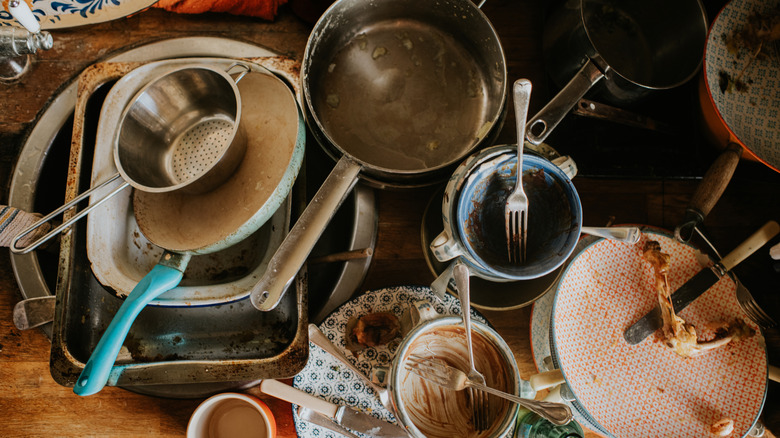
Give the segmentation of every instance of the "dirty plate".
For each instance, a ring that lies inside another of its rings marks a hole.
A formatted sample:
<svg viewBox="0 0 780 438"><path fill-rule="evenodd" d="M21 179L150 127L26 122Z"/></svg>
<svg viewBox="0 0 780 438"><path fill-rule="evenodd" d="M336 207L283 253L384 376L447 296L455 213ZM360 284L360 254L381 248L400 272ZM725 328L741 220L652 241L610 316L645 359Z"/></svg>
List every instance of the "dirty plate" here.
<svg viewBox="0 0 780 438"><path fill-rule="evenodd" d="M121 18L139 11L152 5L157 0L113 0L109 1L97 0L38 0L32 3L32 13L39 22L42 29L60 29L104 22ZM0 10L0 26L19 26L18 22L5 10Z"/></svg>
<svg viewBox="0 0 780 438"><path fill-rule="evenodd" d="M344 336L349 318L376 312L391 312L400 318L409 305L417 301L423 300L430 301L439 315L461 315L460 300L447 294L441 302L428 287L418 286L399 286L368 292L344 304L322 322L319 327L332 343L350 358L353 364L368 377L376 365L389 367L400 338L384 346L367 348L355 356L346 349ZM315 396L339 405L349 406L387 421L396 422L394 415L384 408L379 399L360 377L355 375L350 369L319 347L310 342L309 362L295 378L293 383L295 387ZM298 436L311 436L337 438L341 436L321 427L301 419L296 409L292 409ZM472 310L472 318L485 322L483 317Z"/></svg>
<svg viewBox="0 0 780 438"><path fill-rule="evenodd" d="M549 291L533 302L530 326L530 339L531 343L533 360L538 372L550 371L554 368L551 357L550 338L550 327L552 308L555 297L555 289L558 283L554 283ZM600 238L592 236L586 236L581 238L574 250L574 258L581 251L589 246ZM563 402L571 406L574 416L574 420L582 426L594 430L600 430L589 423L578 410L574 409L569 402Z"/></svg>
<svg viewBox="0 0 780 438"><path fill-rule="evenodd" d="M777 78L780 67L780 46L777 41L760 49L760 56L754 56L758 46L751 42L741 43L731 41L748 27L751 17L762 16L765 21L769 21L780 13L780 0L732 0L720 11L711 28L707 42L704 66L704 76L709 95L721 119L738 140L762 162L780 173L780 126L777 122L780 103L780 83Z"/></svg>
<svg viewBox="0 0 780 438"><path fill-rule="evenodd" d="M665 233L646 231L638 244L633 246L605 240L598 241L578 254L564 272L556 292L551 317L551 346L554 364L560 368L575 397L573 404L587 419L615 436L646 437L702 437L710 435L710 426L721 419L730 417L735 423L734 436L744 436L759 417L765 399L767 384L767 359L763 337L757 327L743 315L735 295L736 285L727 275L680 313L681 317L696 326L701 337L713 336L708 324L739 317L757 331L754 336L691 358L681 358L652 335L635 346L628 345L623 337L624 330L657 304L652 267L642 258L642 249L648 240L658 240L663 252L672 255L668 280L673 291L702 269L693 247L678 242Z"/></svg>

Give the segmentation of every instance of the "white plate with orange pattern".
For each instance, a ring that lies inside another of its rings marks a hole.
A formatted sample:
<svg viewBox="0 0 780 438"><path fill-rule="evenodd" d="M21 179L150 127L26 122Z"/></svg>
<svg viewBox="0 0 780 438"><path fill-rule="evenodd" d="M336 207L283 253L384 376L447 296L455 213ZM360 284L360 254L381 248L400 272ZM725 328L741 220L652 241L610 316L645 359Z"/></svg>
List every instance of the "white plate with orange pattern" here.
<svg viewBox="0 0 780 438"><path fill-rule="evenodd" d="M563 274L554 298L550 329L551 350L555 364L560 368L575 398L573 404L588 420L616 437L645 438L709 437L711 425L724 417L734 420L734 436L746 436L761 413L767 390L767 356L763 337L757 326L743 314L735 295L736 284L726 275L680 313L681 317L696 326L700 338L714 334L708 324L739 317L756 330L756 335L691 358L680 357L653 335L636 345L628 345L622 333L657 304L653 268L642 258L642 250L647 240L658 240L663 252L671 255L669 279L671 289L675 290L703 268L693 247L678 242L666 232L646 230L638 244L632 245L606 240L599 240L577 254Z"/></svg>

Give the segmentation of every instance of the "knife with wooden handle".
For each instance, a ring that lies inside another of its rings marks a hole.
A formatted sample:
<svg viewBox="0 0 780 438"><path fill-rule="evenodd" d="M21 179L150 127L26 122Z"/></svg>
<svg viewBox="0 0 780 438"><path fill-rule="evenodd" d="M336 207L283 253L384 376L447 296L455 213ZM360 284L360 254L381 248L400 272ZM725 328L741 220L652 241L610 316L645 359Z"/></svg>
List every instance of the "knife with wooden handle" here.
<svg viewBox="0 0 780 438"><path fill-rule="evenodd" d="M780 232L780 225L774 221L769 221L730 253L709 269L703 269L674 292L671 297L675 313L682 311L689 304L705 292L732 269L769 241ZM657 306L624 332L624 338L631 345L636 345L663 325L660 306Z"/></svg>

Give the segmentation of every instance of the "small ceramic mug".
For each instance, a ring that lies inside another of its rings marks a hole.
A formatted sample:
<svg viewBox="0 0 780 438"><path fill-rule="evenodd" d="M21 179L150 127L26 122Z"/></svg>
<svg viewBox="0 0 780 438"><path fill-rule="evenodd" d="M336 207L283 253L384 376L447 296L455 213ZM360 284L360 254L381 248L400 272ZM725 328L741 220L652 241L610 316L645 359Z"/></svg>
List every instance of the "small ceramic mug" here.
<svg viewBox="0 0 780 438"><path fill-rule="evenodd" d="M522 175L525 192L529 199L527 260L521 264L510 264L507 253L504 212L505 201L517 181L517 168L516 145L502 145L488 148L468 158L456 170L447 184L442 205L443 232L432 241L430 247L435 257L442 262L461 257L473 274L491 281L514 281L538 278L558 268L572 252L580 235L582 223L582 211L579 197L571 180L563 170L547 159L528 154L524 154Z"/></svg>
<svg viewBox="0 0 780 438"><path fill-rule="evenodd" d="M192 415L187 427L187 438L276 438L276 425L274 416L269 407L260 399L250 395L238 393L223 393L212 396L199 405Z"/></svg>

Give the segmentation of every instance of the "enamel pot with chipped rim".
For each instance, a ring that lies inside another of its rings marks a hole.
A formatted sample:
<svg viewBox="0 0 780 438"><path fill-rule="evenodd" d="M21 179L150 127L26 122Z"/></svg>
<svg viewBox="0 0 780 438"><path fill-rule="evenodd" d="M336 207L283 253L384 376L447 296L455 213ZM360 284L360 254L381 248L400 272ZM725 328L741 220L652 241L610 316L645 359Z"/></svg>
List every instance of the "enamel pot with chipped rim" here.
<svg viewBox="0 0 780 438"><path fill-rule="evenodd" d="M764 47L774 50L769 43L756 52L756 47L748 47L747 43L732 42L746 27L751 17L772 14L780 5L779 0L732 0L721 9L710 28L706 43L703 69L698 85L698 98L701 111L703 130L709 141L724 149L709 167L687 207L684 220L674 231L679 241L688 241L693 237L695 228L704 221L727 187L742 157L759 162L780 173L780 126L777 122L780 93L776 74L778 67L778 54L769 52Z"/></svg>
<svg viewBox="0 0 780 438"><path fill-rule="evenodd" d="M301 76L309 127L326 151L338 162L273 258L265 275L252 290L251 303L260 310L273 310L339 205L359 179L379 188L407 188L428 185L445 180L456 165L476 148L490 141L487 137L497 132L503 120L507 86L506 66L502 46L492 25L479 7L469 0L380 0L368 2L361 0L338 0L322 15L311 33L305 50Z"/></svg>

